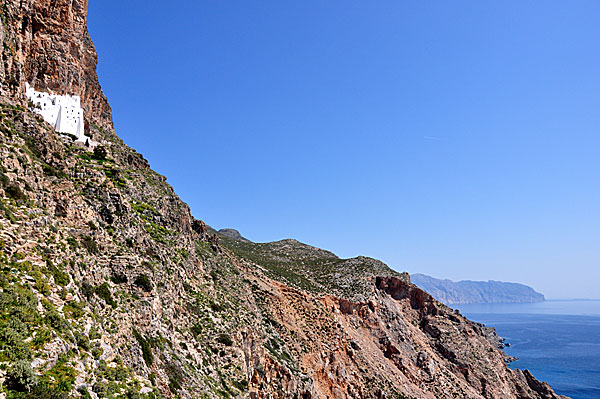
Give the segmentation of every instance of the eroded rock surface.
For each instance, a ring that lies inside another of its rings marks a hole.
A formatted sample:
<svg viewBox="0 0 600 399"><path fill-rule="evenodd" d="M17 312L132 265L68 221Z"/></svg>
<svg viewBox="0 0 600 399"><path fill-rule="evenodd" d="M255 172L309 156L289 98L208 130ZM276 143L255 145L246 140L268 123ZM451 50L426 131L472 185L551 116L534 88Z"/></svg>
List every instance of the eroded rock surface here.
<svg viewBox="0 0 600 399"><path fill-rule="evenodd" d="M102 92L96 73L97 59L95 48L87 29L88 0L2 0L2 24L0 28L0 37L4 44L0 57L0 78L3 82L0 92L5 96L24 99L26 81L37 90L72 95L77 95L81 97L88 123L93 123L105 129L112 129L112 119L109 104Z"/></svg>

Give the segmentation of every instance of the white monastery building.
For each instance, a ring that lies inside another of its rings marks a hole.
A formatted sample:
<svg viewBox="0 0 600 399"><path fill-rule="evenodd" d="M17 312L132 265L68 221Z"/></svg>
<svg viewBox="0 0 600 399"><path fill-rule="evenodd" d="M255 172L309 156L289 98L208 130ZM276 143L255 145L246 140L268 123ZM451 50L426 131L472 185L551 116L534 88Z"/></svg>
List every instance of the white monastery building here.
<svg viewBox="0 0 600 399"><path fill-rule="evenodd" d="M84 134L84 124L83 109L81 106L81 100L79 96L61 95L37 91L27 83L26 85L26 94L28 99L32 101L35 107L34 111L42 116L44 120L52 125L57 133L67 133L75 136L77 141L85 143L92 140Z"/></svg>

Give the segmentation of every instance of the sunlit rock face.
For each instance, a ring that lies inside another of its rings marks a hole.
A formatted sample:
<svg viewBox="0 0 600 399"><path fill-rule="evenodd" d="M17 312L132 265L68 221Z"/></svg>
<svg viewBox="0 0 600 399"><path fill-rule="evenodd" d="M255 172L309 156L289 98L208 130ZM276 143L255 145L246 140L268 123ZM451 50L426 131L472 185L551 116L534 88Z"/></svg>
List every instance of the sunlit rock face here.
<svg viewBox="0 0 600 399"><path fill-rule="evenodd" d="M0 96L15 99L25 106L27 83L38 91L60 95L79 96L84 113L86 135L90 136L89 126L95 125L106 131L113 131L110 107L102 91L96 74L97 56L94 46L87 29L87 16L88 0L3 0L0 4L2 20L0 27Z"/></svg>
<svg viewBox="0 0 600 399"><path fill-rule="evenodd" d="M26 95L33 105L33 110L42 116L44 120L52 125L57 132L62 133L66 133L75 136L77 141L84 142L89 141L89 137L84 134L84 113L81 104L81 100L79 96L59 95L36 90L28 84L26 84Z"/></svg>

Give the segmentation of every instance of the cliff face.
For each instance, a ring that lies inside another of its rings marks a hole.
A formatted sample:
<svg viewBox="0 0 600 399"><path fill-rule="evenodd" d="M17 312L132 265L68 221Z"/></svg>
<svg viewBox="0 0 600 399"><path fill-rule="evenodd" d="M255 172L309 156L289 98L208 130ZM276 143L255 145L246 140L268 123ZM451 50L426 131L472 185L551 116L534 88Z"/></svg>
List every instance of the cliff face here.
<svg viewBox="0 0 600 399"><path fill-rule="evenodd" d="M87 29L88 0L3 0L1 5L2 23L0 30L0 40L4 43L0 58L0 78L2 82L0 93L21 102L24 101L25 81L41 91L51 91L57 94L80 95L86 114L86 120L105 129L112 129L112 122L109 104L101 90L96 73L97 58L96 51Z"/></svg>
<svg viewBox="0 0 600 399"><path fill-rule="evenodd" d="M551 389L526 372L508 370L493 330L470 322L409 283L408 275L395 273L380 262L369 258L340 259L331 253L290 240L265 245L217 235L210 227L192 218L188 207L178 198L164 178L152 171L142 156L126 146L111 131L110 110L100 90L94 69L97 58L85 26L86 2L75 0L2 1L2 56L0 108L0 397L17 398L117 397L140 398L174 397L195 398L556 398ZM23 94L25 81L40 89L82 96L91 135L102 144L92 152L55 133L39 116L27 109Z"/></svg>
<svg viewBox="0 0 600 399"><path fill-rule="evenodd" d="M523 284L494 281L462 281L456 282L449 280L442 280L421 274L412 274L412 279L413 283L430 293L438 300L446 304L502 303L527 303L542 302L545 300L544 295L537 292L532 288Z"/></svg>

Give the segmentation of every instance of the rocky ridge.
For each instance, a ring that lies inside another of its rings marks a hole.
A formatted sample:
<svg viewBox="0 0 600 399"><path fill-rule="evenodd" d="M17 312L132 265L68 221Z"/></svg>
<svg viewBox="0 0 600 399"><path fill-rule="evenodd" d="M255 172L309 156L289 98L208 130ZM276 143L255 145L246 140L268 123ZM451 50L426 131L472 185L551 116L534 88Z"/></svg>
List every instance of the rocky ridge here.
<svg viewBox="0 0 600 399"><path fill-rule="evenodd" d="M410 283L408 275L396 273L380 262L369 258L340 259L332 253L290 240L261 245L220 235L193 216L163 177L151 170L146 159L122 143L113 130L108 103L102 93L95 73L96 55L86 27L87 0L3 0L1 4L0 113L0 397L5 398L233 398L557 398L551 388L526 372L508 370L493 330L467 320ZM81 95L85 112L86 132L101 144L92 150L58 134L29 108L23 93L26 81L39 90Z"/></svg>
<svg viewBox="0 0 600 399"><path fill-rule="evenodd" d="M220 235L231 239L239 241L249 242L251 241L247 239L240 234L240 232L234 229L226 228L228 229L220 229L218 232Z"/></svg>

